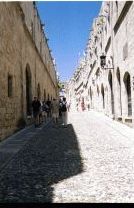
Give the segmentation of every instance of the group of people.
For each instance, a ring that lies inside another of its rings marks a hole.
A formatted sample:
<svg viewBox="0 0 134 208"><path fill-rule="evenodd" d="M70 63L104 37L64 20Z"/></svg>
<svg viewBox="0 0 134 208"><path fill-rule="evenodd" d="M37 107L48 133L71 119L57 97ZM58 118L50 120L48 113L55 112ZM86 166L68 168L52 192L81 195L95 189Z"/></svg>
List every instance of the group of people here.
<svg viewBox="0 0 134 208"><path fill-rule="evenodd" d="M66 128L67 122L67 112L69 109L67 102L65 97L63 97L62 101L60 98L60 101L54 98L53 99L52 101L48 100L45 102L46 101L41 102L37 97L34 97L34 100L32 102L33 118L34 118L35 127L39 127L42 122L46 121L46 120L48 117L52 117L54 124L58 124L58 118L61 117L62 117L62 126L63 124Z"/></svg>

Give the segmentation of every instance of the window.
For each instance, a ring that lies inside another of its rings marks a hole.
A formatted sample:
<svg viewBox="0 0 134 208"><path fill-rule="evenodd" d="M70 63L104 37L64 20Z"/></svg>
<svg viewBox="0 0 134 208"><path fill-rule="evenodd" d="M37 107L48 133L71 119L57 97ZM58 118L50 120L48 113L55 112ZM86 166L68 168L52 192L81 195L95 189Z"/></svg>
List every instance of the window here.
<svg viewBox="0 0 134 208"><path fill-rule="evenodd" d="M105 25L105 32L107 35L107 25Z"/></svg>
<svg viewBox="0 0 134 208"><path fill-rule="evenodd" d="M95 48L95 54L97 57L97 48Z"/></svg>
<svg viewBox="0 0 134 208"><path fill-rule="evenodd" d="M108 22L110 25L110 14L108 14Z"/></svg>
<svg viewBox="0 0 134 208"><path fill-rule="evenodd" d="M13 77L10 75L8 75L8 97L12 97L13 93Z"/></svg>
<svg viewBox="0 0 134 208"><path fill-rule="evenodd" d="M118 14L118 1L115 1L116 5L116 11Z"/></svg>
<svg viewBox="0 0 134 208"><path fill-rule="evenodd" d="M98 39L97 35L96 37L95 35L95 45L97 43Z"/></svg>
<svg viewBox="0 0 134 208"><path fill-rule="evenodd" d="M42 56L42 41L40 41L40 53Z"/></svg>
<svg viewBox="0 0 134 208"><path fill-rule="evenodd" d="M34 31L33 22L31 20L31 33L33 40L34 38Z"/></svg>
<svg viewBox="0 0 134 208"><path fill-rule="evenodd" d="M102 49L102 43L101 41L100 45L101 51Z"/></svg>
<svg viewBox="0 0 134 208"><path fill-rule="evenodd" d="M108 15L107 20L108 18L108 22L110 25L110 2L107 4L108 8Z"/></svg>

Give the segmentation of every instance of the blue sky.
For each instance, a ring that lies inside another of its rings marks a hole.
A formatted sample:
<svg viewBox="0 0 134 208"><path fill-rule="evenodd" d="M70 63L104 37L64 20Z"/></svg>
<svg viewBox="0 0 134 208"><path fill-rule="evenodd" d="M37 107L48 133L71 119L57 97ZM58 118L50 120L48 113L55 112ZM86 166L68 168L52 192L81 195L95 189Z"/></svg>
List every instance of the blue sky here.
<svg viewBox="0 0 134 208"><path fill-rule="evenodd" d="M45 34L49 39L49 43L48 41L49 46L52 51L53 58L56 58L57 70L59 72L60 78L63 81L70 79L72 75L78 64L78 61L80 57L80 52L82 56L85 49L89 34L89 30L91 29L92 25L93 18L97 16L99 12L101 5L101 1L92 1L94 2L88 1L73 1L75 2L69 1L52 1L54 2L48 1L40 1L36 2L41 19L43 24L45 22Z"/></svg>

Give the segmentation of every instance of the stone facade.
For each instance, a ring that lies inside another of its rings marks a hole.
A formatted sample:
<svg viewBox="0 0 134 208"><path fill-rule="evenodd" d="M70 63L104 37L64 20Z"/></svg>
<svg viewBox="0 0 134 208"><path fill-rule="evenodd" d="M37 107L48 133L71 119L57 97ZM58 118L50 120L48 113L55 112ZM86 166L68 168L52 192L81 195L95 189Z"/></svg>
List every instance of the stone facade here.
<svg viewBox="0 0 134 208"><path fill-rule="evenodd" d="M133 22L134 16L134 3L130 1L106 1L102 3L102 5L98 17L94 19L91 32L90 32L88 41L87 46L85 51L84 62L85 63L82 67L79 65L73 77L76 94L78 94L84 101L85 108L88 109L87 106L95 110L103 112L110 117L128 124L134 127L134 92L133 94L134 86L134 38L134 26ZM80 73L80 71L84 72L85 76L83 75L79 77L79 88L77 82L77 78ZM104 67L100 58L103 54L105 63ZM81 93L78 92L82 81L83 83ZM79 101L79 106L81 103Z"/></svg>
<svg viewBox="0 0 134 208"><path fill-rule="evenodd" d="M33 2L1 2L0 5L0 73L0 140L6 137L22 126L27 119L27 115L31 115L31 102L34 95L38 96L42 100L49 98L58 97L58 92L57 79L55 67L47 41L38 13L36 6Z"/></svg>

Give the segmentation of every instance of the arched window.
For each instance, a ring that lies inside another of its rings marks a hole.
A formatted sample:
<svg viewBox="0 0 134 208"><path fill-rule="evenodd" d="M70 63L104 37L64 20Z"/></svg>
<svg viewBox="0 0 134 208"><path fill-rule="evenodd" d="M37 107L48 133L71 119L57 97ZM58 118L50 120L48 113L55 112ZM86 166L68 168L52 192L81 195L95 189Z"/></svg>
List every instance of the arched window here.
<svg viewBox="0 0 134 208"><path fill-rule="evenodd" d="M34 26L32 20L31 22L31 33L33 40L34 38Z"/></svg>
<svg viewBox="0 0 134 208"><path fill-rule="evenodd" d="M97 94L99 97L99 88L97 84Z"/></svg>
<svg viewBox="0 0 134 208"><path fill-rule="evenodd" d="M122 108L121 95L121 84L120 71L118 67L116 72L117 80L117 95L118 103L120 114L121 116L122 114Z"/></svg>
<svg viewBox="0 0 134 208"><path fill-rule="evenodd" d="M115 1L116 6L116 10L118 13L118 1Z"/></svg>
<svg viewBox="0 0 134 208"><path fill-rule="evenodd" d="M116 9L115 11L116 13L116 17L118 17L118 1L115 1L115 5Z"/></svg>
<svg viewBox="0 0 134 208"><path fill-rule="evenodd" d="M107 17L109 25L110 23L110 2L107 2L107 4L108 16Z"/></svg>
<svg viewBox="0 0 134 208"><path fill-rule="evenodd" d="M103 104L103 110L105 107L105 100L104 95L105 97L104 92L104 87L102 83L101 87L101 91Z"/></svg>
<svg viewBox="0 0 134 208"><path fill-rule="evenodd" d="M90 98L92 102L92 90L90 85Z"/></svg>

